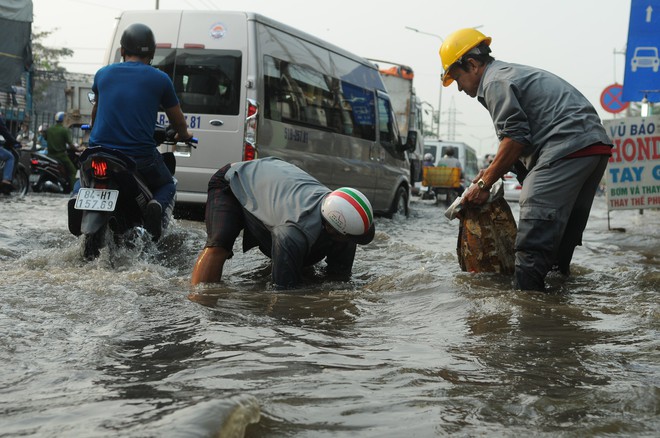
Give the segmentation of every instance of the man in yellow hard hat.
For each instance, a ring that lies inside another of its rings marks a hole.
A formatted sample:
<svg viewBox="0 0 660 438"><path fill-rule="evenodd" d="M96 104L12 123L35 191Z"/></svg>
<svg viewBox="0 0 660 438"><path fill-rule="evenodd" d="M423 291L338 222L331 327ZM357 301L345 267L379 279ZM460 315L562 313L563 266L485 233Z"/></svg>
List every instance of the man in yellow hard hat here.
<svg viewBox="0 0 660 438"><path fill-rule="evenodd" d="M495 60L491 55L491 38L472 28L457 30L445 39L439 51L444 71L443 86L456 82L459 90L478 100L489 111L500 142L497 153L491 165L479 173L463 196L463 202L467 207L484 204L488 199L490 186L515 167L524 181L520 197L520 214L516 244L515 287L525 290L545 290L545 277L552 268L567 276L575 247L580 244L595 194L611 153L612 144L593 106L578 90L564 80L551 73L537 68Z"/></svg>

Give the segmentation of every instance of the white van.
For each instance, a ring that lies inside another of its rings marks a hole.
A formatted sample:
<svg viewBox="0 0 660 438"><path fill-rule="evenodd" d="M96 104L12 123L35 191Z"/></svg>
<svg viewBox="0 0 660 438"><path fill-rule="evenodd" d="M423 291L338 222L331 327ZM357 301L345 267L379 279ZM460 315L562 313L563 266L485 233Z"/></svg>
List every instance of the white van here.
<svg viewBox="0 0 660 438"><path fill-rule="evenodd" d="M196 149L176 147L177 204L205 204L208 181L214 172L227 163L269 156L277 156L302 168L332 189L344 186L356 187L369 198L376 213L389 216L397 212L407 214L410 192L410 167L405 153L415 146L415 135L409 136L405 146L401 141L391 103L376 67L366 60L312 36L258 14L245 12L156 10L124 12L119 19L107 57L106 63L120 62L120 38L127 25L138 22L148 25L154 31L157 47L153 64L172 78L191 132L200 140ZM166 123L166 116L161 112L160 122Z"/></svg>
<svg viewBox="0 0 660 438"><path fill-rule="evenodd" d="M424 143L424 153L432 153L436 167L449 148L454 149L454 157L460 161L463 171L466 187L475 178L479 171L479 166L476 151L471 147L465 143L461 142L430 140L426 139Z"/></svg>

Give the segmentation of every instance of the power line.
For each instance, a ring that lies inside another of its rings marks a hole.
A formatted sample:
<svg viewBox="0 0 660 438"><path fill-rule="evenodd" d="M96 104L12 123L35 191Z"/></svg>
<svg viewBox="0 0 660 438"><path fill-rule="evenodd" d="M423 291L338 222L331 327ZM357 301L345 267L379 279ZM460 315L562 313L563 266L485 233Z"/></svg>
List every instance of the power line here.
<svg viewBox="0 0 660 438"><path fill-rule="evenodd" d="M74 61L59 61L60 64L72 64L91 65L104 65L104 63L102 62L92 62Z"/></svg>
<svg viewBox="0 0 660 438"><path fill-rule="evenodd" d="M69 1L77 3L84 4L90 6L98 7L115 10L117 11L121 11L124 9L116 7L110 6L106 4L99 4L99 3L82 0L69 0Z"/></svg>
<svg viewBox="0 0 660 438"><path fill-rule="evenodd" d="M101 48L83 47L66 47L72 50L105 50L105 48ZM49 48L52 48L52 46L49 46ZM62 48L64 47L59 47Z"/></svg>

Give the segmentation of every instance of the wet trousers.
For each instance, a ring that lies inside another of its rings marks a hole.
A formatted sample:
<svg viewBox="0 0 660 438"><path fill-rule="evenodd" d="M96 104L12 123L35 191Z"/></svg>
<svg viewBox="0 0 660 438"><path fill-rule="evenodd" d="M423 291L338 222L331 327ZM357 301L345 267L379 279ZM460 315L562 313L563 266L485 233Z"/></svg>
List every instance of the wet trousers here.
<svg viewBox="0 0 660 438"><path fill-rule="evenodd" d="M14 157L11 152L4 148L5 147L0 146L0 161L5 161L5 165L3 169L2 180L12 181L13 177Z"/></svg>
<svg viewBox="0 0 660 438"><path fill-rule="evenodd" d="M157 149L153 149L149 157L132 157L136 162L138 172L152 192L153 198L161 204L163 215L163 227L167 226L167 220L174 206L174 202L176 191L176 181L165 163L162 155Z"/></svg>
<svg viewBox="0 0 660 438"><path fill-rule="evenodd" d="M606 168L609 156L605 155L594 155L580 158L562 159L542 167L532 169L525 179L520 198L520 214L515 249L515 270L514 287L524 290L545 290L544 280L548 272L556 265L563 274L568 275L575 247L582 244L582 235L587 223L595 194Z"/></svg>

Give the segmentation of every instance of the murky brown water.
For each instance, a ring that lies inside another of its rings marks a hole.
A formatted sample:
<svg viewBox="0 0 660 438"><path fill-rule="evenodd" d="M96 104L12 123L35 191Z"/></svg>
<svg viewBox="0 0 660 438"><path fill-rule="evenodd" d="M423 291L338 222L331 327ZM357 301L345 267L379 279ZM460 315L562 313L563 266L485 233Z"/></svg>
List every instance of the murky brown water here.
<svg viewBox="0 0 660 438"><path fill-rule="evenodd" d="M207 436L211 435L261 437L603 436L656 436L660 426L660 269L660 211L612 211L612 227L626 227L626 233L608 231L604 198L598 198L581 248L577 249L570 280L550 277L551 294L513 292L509 278L460 272L455 252L458 223L445 220L442 208L416 201L408 221L378 219L376 241L359 249L351 283L321 283L311 271L307 288L280 294L269 290L269 261L256 251L238 255L226 266L223 287L210 290L206 305L188 300L190 270L205 238L203 223L179 220L159 244L103 256L93 264L81 261L79 242L66 231L65 197L32 193L24 199L0 199L0 362L0 436L88 437Z"/></svg>

